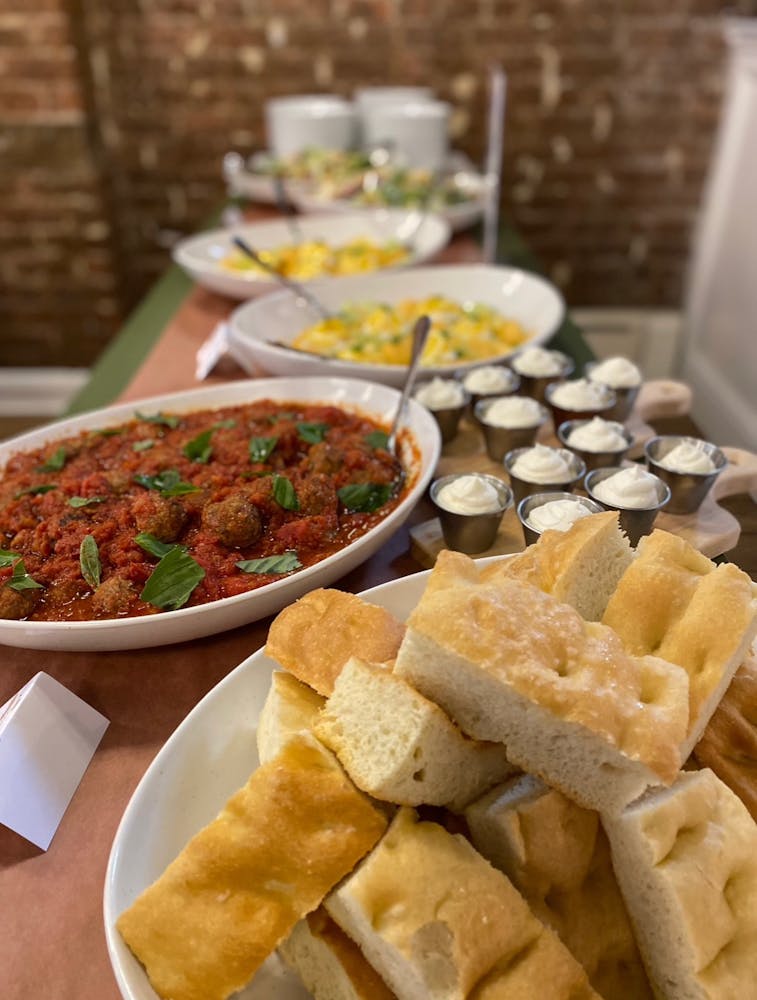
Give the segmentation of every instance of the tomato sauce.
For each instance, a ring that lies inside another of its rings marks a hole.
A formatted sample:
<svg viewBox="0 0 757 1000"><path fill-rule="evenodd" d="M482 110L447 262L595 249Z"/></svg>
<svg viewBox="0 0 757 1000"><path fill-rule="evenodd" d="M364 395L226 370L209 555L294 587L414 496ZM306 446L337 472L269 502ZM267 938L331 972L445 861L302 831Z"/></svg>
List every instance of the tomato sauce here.
<svg viewBox="0 0 757 1000"><path fill-rule="evenodd" d="M0 478L0 617L50 621L77 621L147 615L248 592L337 552L385 518L401 501L410 485L406 471L386 449L386 429L366 416L334 406L263 400L251 404L179 414L140 414L128 423L54 442L32 452L13 455ZM269 570L260 559L286 557Z"/></svg>

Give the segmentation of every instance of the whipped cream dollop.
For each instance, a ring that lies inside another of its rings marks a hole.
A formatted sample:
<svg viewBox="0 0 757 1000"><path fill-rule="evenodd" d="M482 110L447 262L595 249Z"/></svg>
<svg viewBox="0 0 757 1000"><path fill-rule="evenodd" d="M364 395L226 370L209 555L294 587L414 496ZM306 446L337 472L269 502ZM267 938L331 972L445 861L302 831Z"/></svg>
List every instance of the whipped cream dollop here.
<svg viewBox="0 0 757 1000"><path fill-rule="evenodd" d="M598 409L608 405L608 392L605 384L583 378L562 383L551 389L550 401L556 406L562 409L576 411Z"/></svg>
<svg viewBox="0 0 757 1000"><path fill-rule="evenodd" d="M526 522L532 529L541 533L548 530L567 531L575 522L584 517L591 515L593 511L582 499L577 498L573 500L563 499L551 501L534 508L527 517Z"/></svg>
<svg viewBox="0 0 757 1000"><path fill-rule="evenodd" d="M635 464L627 468L621 470L593 486L593 492L597 499L611 506L635 509L646 509L656 507L659 503L656 485L657 477L643 469L641 466Z"/></svg>
<svg viewBox="0 0 757 1000"><path fill-rule="evenodd" d="M538 402L530 397L512 396L495 400L484 409L481 419L488 425L506 428L516 428L531 427L541 423L545 416L545 412Z"/></svg>
<svg viewBox="0 0 757 1000"><path fill-rule="evenodd" d="M499 494L495 486L487 479L478 475L472 474L458 477L441 488L436 496L436 503L450 512L470 515L499 512L502 508Z"/></svg>
<svg viewBox="0 0 757 1000"><path fill-rule="evenodd" d="M512 368L520 374L530 377L541 377L558 375L563 371L566 357L559 352L550 351L541 347L535 346L524 349L512 361Z"/></svg>
<svg viewBox="0 0 757 1000"><path fill-rule="evenodd" d="M627 358L617 356L602 361L592 368L589 374L589 379L594 382L602 383L616 389L631 388L640 385L642 378L642 374L639 368Z"/></svg>
<svg viewBox="0 0 757 1000"><path fill-rule="evenodd" d="M526 482L549 484L567 482L573 478L573 472L569 459L559 450L538 444L519 455L513 463L510 470L515 477Z"/></svg>
<svg viewBox="0 0 757 1000"><path fill-rule="evenodd" d="M590 452L612 452L621 450L627 447L628 443L623 433L623 425L616 422L604 420L598 416L573 429L567 439L568 445L574 448Z"/></svg>
<svg viewBox="0 0 757 1000"><path fill-rule="evenodd" d="M510 370L501 366L488 365L477 368L467 373L463 381L464 386L469 392L479 394L489 394L508 390L513 386L514 376Z"/></svg>
<svg viewBox="0 0 757 1000"><path fill-rule="evenodd" d="M716 465L712 458L704 449L704 442L690 441L682 441L663 457L656 460L657 464L670 471L681 473L710 473L715 471Z"/></svg>
<svg viewBox="0 0 757 1000"><path fill-rule="evenodd" d="M462 386L455 381L434 377L431 381L420 386L414 393L415 399L430 410L438 410L462 406L466 400L465 392Z"/></svg>

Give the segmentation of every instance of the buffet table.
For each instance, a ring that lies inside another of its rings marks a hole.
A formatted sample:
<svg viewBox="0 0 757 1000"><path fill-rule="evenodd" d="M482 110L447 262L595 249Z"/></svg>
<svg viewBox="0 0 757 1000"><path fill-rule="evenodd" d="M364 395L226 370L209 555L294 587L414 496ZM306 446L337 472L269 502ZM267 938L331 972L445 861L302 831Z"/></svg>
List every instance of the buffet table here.
<svg viewBox="0 0 757 1000"><path fill-rule="evenodd" d="M183 718L216 683L265 641L270 618L233 631L174 646L119 653L67 653L1 648L0 705L42 669L106 716L111 722L47 852L42 852L5 827L0 827L0 967L3 971L2 996L22 1000L117 1000L119 994L106 953L101 912L103 882L111 842L127 801L153 757ZM93 380L74 404L79 410L197 386L194 373L196 349L234 305L219 296L194 288L173 268L124 330L95 373ZM408 528L429 518L429 507L422 502L406 524L374 557L339 581L338 586L354 592L421 569L409 554ZM556 342L583 362L590 355L577 330L567 325ZM469 237L456 240L444 255L447 262L478 259L478 245ZM211 375L209 382L242 377L242 372L228 365ZM752 512L751 532L757 523Z"/></svg>

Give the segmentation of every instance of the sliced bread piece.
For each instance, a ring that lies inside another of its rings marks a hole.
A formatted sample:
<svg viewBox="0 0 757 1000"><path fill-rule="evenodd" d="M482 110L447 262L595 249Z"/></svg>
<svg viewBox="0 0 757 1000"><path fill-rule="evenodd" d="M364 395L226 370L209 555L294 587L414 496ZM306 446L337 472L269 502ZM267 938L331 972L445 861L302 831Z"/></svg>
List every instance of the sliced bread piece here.
<svg viewBox="0 0 757 1000"><path fill-rule="evenodd" d="M481 582L475 562L460 553L441 551L421 600L410 616L394 672L440 706L469 735L477 739L505 742L509 759L525 771L536 774L585 807L617 812L652 784L671 784L680 766L679 746L688 722L688 677L683 669L653 657L636 658L626 653L613 631L597 623L587 623L571 608L531 585L504 576Z"/></svg>
<svg viewBox="0 0 757 1000"><path fill-rule="evenodd" d="M298 975L315 1000L394 1000L395 996L378 974L367 961L358 947L327 914L324 908L320 907L297 924L290 935L279 947L279 953L285 961Z"/></svg>
<svg viewBox="0 0 757 1000"><path fill-rule="evenodd" d="M311 736L299 735L288 742L277 757L258 768L212 822L193 837L164 873L118 918L117 927L127 945L144 966L155 991L165 1000L221 1000L245 986L262 962L291 931L297 921L319 905L327 892L373 847L386 828L386 819L345 775L335 758Z"/></svg>
<svg viewBox="0 0 757 1000"><path fill-rule="evenodd" d="M403 679L386 670L353 657L344 666L335 683L334 690L315 724L314 732L323 743L335 752L341 764L359 788L383 801L406 805L445 805L457 810L514 771L502 744L482 743L466 737L439 707L416 691Z"/></svg>
<svg viewBox="0 0 757 1000"><path fill-rule="evenodd" d="M757 706L757 655L751 654L738 670L694 751L694 755L701 765L711 768L742 800L753 817L757 822Z"/></svg>
<svg viewBox="0 0 757 1000"><path fill-rule="evenodd" d="M553 929L585 970L593 987L606 1000L648 1000L652 995L611 863L609 846L596 812L586 810L532 776L523 775L495 788L467 808L465 814L474 847L509 878L541 920Z"/></svg>
<svg viewBox="0 0 757 1000"><path fill-rule="evenodd" d="M259 717L256 735L257 746L260 762L264 763L277 755L289 739L298 733L311 731L320 710L325 703L325 699L305 684L299 681L291 674L280 671L273 671L270 688Z"/></svg>
<svg viewBox="0 0 757 1000"><path fill-rule="evenodd" d="M684 667L690 678L690 720L681 755L685 759L698 741L738 667L744 660L757 630L757 589L749 576L730 563L716 565L681 538L658 529L640 541L636 558L621 579L601 619L618 633L627 651L637 656L652 654Z"/></svg>
<svg viewBox="0 0 757 1000"><path fill-rule="evenodd" d="M265 652L296 677L326 697L331 694L335 680L345 662L354 654L374 663L386 663L394 660L404 634L404 626L385 609L369 603L352 594L332 589L319 589L310 592L279 613L271 625Z"/></svg>
<svg viewBox="0 0 757 1000"><path fill-rule="evenodd" d="M618 582L632 561L634 554L627 537L621 530L616 512L603 512L580 519L566 531L546 531L521 554L482 570L482 579L495 578L500 574L522 580L552 595L559 601L570 605L587 621L597 621L601 619L608 601Z"/></svg>
<svg viewBox="0 0 757 1000"><path fill-rule="evenodd" d="M584 996L593 996L583 970L549 930L538 921L512 884L475 851L462 836L450 834L435 822L419 822L413 810L401 809L378 847L324 902L329 913L357 944L401 1000L467 1000L472 997L520 996L516 991L506 992L508 979L538 946L543 935L549 940L554 960L541 964L541 997L563 996L567 985L585 988Z"/></svg>
<svg viewBox="0 0 757 1000"><path fill-rule="evenodd" d="M670 789L651 791L613 820L603 819L611 844L613 862L649 975L659 995L669 1000L745 1000L757 991L757 826L740 800L709 770L682 773Z"/></svg>

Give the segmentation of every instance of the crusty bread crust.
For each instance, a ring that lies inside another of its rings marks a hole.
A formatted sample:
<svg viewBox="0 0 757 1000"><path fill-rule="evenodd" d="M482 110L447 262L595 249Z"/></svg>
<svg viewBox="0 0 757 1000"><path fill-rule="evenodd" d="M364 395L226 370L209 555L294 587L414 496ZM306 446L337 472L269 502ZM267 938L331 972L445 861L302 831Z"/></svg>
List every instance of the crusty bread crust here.
<svg viewBox="0 0 757 1000"><path fill-rule="evenodd" d="M292 674L324 696L331 695L335 679L344 664L353 654L376 664L394 660L404 634L404 626L387 611L352 594L330 589L318 589L309 593L279 613L271 625L266 646L266 653Z"/></svg>
<svg viewBox="0 0 757 1000"><path fill-rule="evenodd" d="M288 740L299 733L311 731L320 710L325 703L325 699L292 675L281 671L274 671L271 677L271 683L266 700L259 716L256 737L259 760L264 763L276 756Z"/></svg>
<svg viewBox="0 0 757 1000"><path fill-rule="evenodd" d="M328 891L372 848L386 828L386 819L351 783L331 754L312 737L300 736L288 742L278 756L255 771L245 786L231 798L216 818L195 836L155 882L117 920L118 931L145 968L156 993L166 1000L223 1000L246 984L270 952L286 937L299 919L318 906Z"/></svg>

